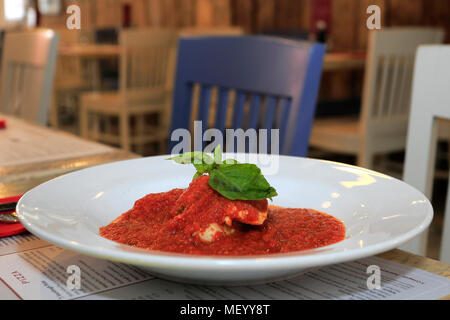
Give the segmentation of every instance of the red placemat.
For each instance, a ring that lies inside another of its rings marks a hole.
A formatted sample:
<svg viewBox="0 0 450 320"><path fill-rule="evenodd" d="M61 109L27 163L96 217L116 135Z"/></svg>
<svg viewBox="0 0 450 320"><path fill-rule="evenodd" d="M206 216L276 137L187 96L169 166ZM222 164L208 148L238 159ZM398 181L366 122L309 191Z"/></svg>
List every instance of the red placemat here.
<svg viewBox="0 0 450 320"><path fill-rule="evenodd" d="M9 224L4 224L0 223L0 238L5 237L11 236L19 234L26 232L26 230L21 223ZM20 196L17 196L0 199L0 203L16 202L21 198L21 194ZM5 213L0 213L0 214L4 214L9 212L3 212Z"/></svg>

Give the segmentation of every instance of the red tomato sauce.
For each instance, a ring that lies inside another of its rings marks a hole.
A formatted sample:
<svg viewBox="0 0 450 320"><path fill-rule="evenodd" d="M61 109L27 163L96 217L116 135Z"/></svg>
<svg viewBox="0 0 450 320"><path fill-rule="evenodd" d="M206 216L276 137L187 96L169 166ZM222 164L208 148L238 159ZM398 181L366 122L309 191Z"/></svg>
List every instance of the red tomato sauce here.
<svg viewBox="0 0 450 320"><path fill-rule="evenodd" d="M174 189L168 192L148 195L136 201L132 209L126 212L106 226L100 228L100 235L116 242L147 249L188 254L205 255L251 255L283 253L316 248L332 244L343 240L345 236L345 226L341 221L327 214L311 209L290 209L266 205L268 200L254 201L233 201L223 197L207 185L209 176L203 176L194 180L188 189ZM213 223L224 227L224 232L214 234L207 243L200 236L202 231Z"/></svg>

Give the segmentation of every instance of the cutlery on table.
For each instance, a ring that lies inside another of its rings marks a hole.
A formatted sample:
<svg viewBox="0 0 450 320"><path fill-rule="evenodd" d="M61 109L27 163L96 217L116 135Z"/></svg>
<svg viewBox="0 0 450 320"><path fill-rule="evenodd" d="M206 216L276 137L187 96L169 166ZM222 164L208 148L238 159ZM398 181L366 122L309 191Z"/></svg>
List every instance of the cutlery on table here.
<svg viewBox="0 0 450 320"><path fill-rule="evenodd" d="M18 223L19 221L18 217L15 211L14 211L16 207L17 203L18 202L12 202L8 203L4 203L0 204L0 223L10 224L14 223ZM9 212L7 213L2 213L4 212Z"/></svg>

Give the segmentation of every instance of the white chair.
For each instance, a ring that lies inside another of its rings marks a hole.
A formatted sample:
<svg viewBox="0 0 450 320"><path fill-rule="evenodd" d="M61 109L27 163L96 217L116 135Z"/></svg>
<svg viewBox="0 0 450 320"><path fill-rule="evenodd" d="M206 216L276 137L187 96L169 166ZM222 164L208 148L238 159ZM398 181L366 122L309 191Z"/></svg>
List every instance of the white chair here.
<svg viewBox="0 0 450 320"><path fill-rule="evenodd" d="M81 135L85 138L111 144L118 144L122 149L131 150L133 144L139 153L143 153L142 148L146 143L159 142L161 146L165 146L168 132L168 116L170 108L170 99L176 52L176 48L178 37L175 31L160 29L140 29L138 30L125 30L120 32L119 41L121 49L120 60L120 86L119 91L105 92L96 92L83 94L81 98ZM101 131L101 118L118 117L118 134L114 134L110 127ZM145 125L146 115L156 114L160 116L159 124L154 126ZM132 117L134 121L134 134L132 134L131 123ZM91 114L93 118L91 127L88 119Z"/></svg>
<svg viewBox="0 0 450 320"><path fill-rule="evenodd" d="M47 125L48 119L57 53L58 43L59 36L49 29L38 29L40 30L13 32L8 32L5 37L4 42L2 62L2 73L0 95L0 112L11 115L43 125Z"/></svg>
<svg viewBox="0 0 450 320"><path fill-rule="evenodd" d="M450 119L450 45L443 46L421 46L417 52L414 75L411 109L408 132L404 176L404 181L421 191L429 198L431 198L434 173L434 168L440 119ZM447 197L441 246L440 260L450 264L450 184ZM427 236L429 232L426 231L400 248L421 255L426 255Z"/></svg>
<svg viewBox="0 0 450 320"><path fill-rule="evenodd" d="M369 34L369 41L361 111L359 119L355 117L335 117L327 119L316 119L313 125L309 146L332 152L353 155L357 155L357 165L373 169L374 155L401 151L405 148L414 57L417 47L422 44L442 43L444 34L441 30L428 28L393 28L380 31L374 31Z"/></svg>

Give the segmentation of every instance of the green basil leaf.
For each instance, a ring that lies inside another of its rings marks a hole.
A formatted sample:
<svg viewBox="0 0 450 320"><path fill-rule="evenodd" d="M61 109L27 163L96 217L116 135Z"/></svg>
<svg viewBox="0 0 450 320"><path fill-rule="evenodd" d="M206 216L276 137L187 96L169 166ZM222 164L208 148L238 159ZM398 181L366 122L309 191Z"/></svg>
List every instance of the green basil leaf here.
<svg viewBox="0 0 450 320"><path fill-rule="evenodd" d="M222 165L226 164L227 165L237 164L240 163L236 160L232 159L227 159L223 161Z"/></svg>
<svg viewBox="0 0 450 320"><path fill-rule="evenodd" d="M182 154L168 159L181 164L193 164L197 171L193 177L194 179L205 174L210 174L209 185L223 196L232 200L260 200L273 197L278 195L276 191L267 181L261 173L261 171L255 164L242 164L233 159L222 160L222 152L220 144L214 151L214 158L202 152L195 151Z"/></svg>
<svg viewBox="0 0 450 320"><path fill-rule="evenodd" d="M202 173L198 171L197 171L193 177L192 180L193 180L203 175L203 173Z"/></svg>
<svg viewBox="0 0 450 320"><path fill-rule="evenodd" d="M272 187L270 185L261 173L261 171L255 164L235 164L233 165L220 166L209 172L210 176L209 185L218 192L225 197L232 200L260 200L273 197L277 195L276 190Z"/></svg>
<svg viewBox="0 0 450 320"><path fill-rule="evenodd" d="M203 174L207 173L214 168L214 164L194 164L194 166L196 169L198 173Z"/></svg>

